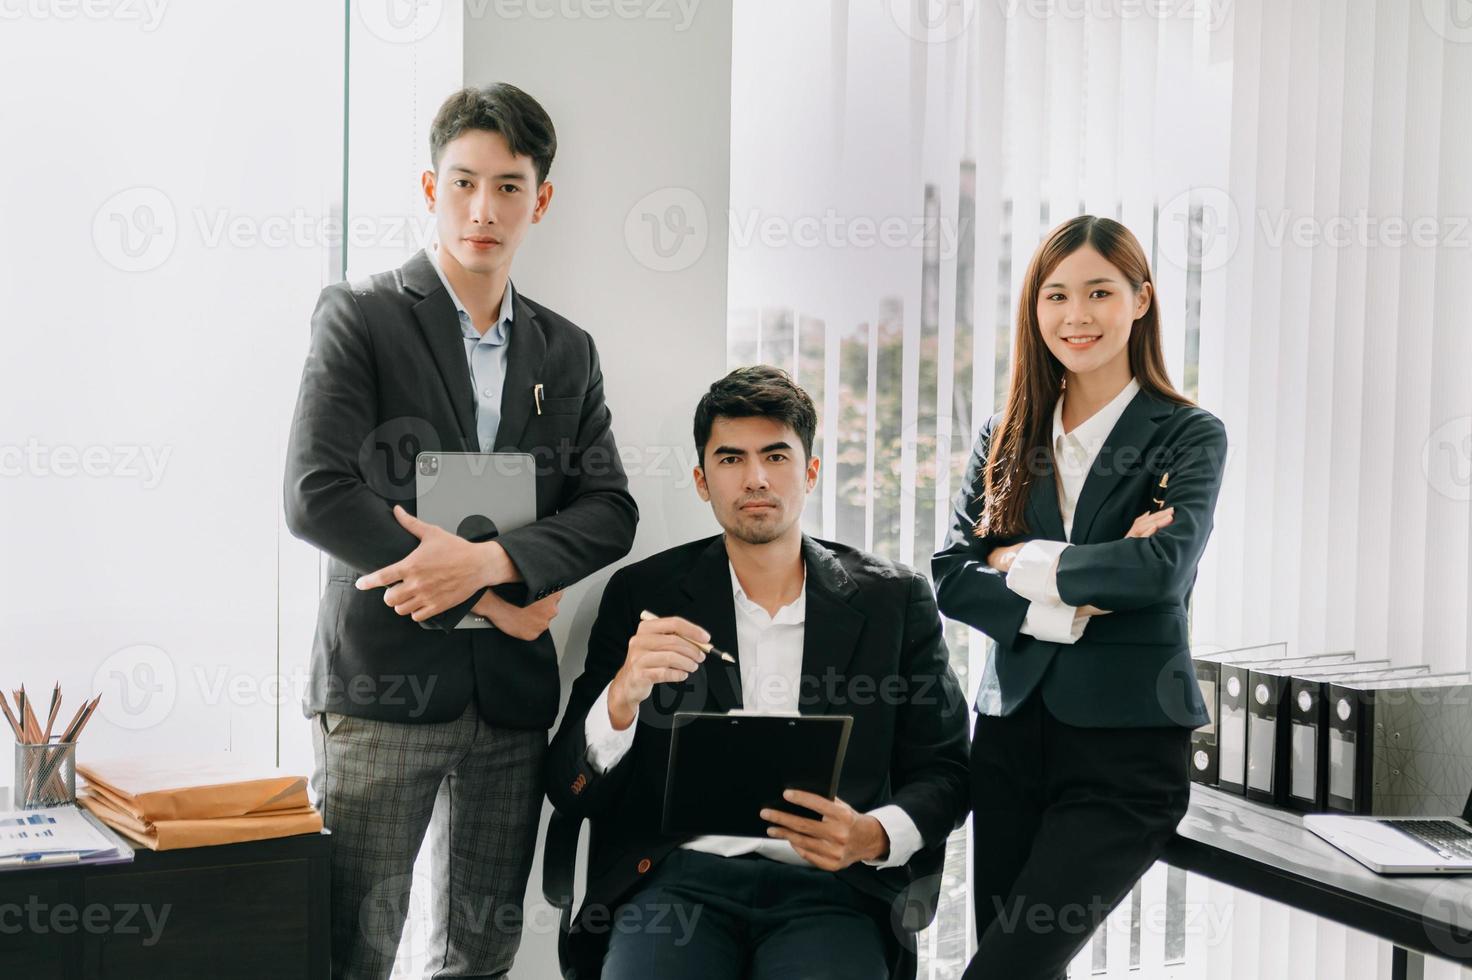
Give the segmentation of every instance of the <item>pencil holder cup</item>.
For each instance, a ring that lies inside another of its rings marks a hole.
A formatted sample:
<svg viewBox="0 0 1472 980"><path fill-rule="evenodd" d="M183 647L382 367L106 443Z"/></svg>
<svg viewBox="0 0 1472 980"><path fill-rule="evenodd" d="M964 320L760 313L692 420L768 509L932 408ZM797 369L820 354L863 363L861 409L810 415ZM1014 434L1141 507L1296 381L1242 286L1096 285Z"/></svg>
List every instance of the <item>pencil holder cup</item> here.
<svg viewBox="0 0 1472 980"><path fill-rule="evenodd" d="M52 742L45 744L15 743L13 797L15 809L24 809L72 804L76 803L76 742Z"/></svg>

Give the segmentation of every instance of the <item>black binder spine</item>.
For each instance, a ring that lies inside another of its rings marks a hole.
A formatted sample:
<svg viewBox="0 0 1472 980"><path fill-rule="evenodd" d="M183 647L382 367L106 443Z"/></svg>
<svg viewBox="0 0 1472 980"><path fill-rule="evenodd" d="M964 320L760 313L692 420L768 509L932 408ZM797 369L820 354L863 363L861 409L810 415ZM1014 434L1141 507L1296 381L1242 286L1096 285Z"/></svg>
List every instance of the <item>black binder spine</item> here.
<svg viewBox="0 0 1472 980"><path fill-rule="evenodd" d="M1216 785L1218 780L1218 734L1220 665L1214 662L1198 660L1194 662L1197 679L1209 718L1208 724L1194 730L1191 735L1191 756L1190 777L1191 781L1207 785Z"/></svg>
<svg viewBox="0 0 1472 980"><path fill-rule="evenodd" d="M1220 714L1218 725L1218 789L1245 796L1248 711L1249 692L1247 685L1249 669L1241 665L1223 664L1220 671L1221 687L1219 692Z"/></svg>
<svg viewBox="0 0 1472 980"><path fill-rule="evenodd" d="M1289 751L1289 737L1287 704L1288 678L1284 675L1249 672L1249 680L1246 796L1254 801L1286 805L1287 799L1287 762Z"/></svg>
<svg viewBox="0 0 1472 980"><path fill-rule="evenodd" d="M1374 691L1353 689L1331 685L1327 708L1328 718L1324 756L1328 759L1324 769L1325 785L1324 796L1326 810L1356 814L1369 814L1374 750Z"/></svg>
<svg viewBox="0 0 1472 980"><path fill-rule="evenodd" d="M1287 804L1290 808L1303 812L1320 812L1326 808L1327 782L1326 772L1328 744L1323 732L1328 723L1327 683L1309 679L1291 678L1288 692L1289 766L1285 777Z"/></svg>

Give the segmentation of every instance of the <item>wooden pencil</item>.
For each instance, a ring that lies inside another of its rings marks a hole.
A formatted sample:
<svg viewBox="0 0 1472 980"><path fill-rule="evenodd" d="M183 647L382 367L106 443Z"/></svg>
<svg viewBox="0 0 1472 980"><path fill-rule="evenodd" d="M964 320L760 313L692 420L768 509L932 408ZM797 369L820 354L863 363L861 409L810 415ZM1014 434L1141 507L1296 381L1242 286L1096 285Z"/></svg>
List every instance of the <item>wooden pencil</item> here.
<svg viewBox="0 0 1472 980"><path fill-rule="evenodd" d="M40 730L31 703L23 685L19 690L19 704L22 723L28 739L34 744L39 741Z"/></svg>
<svg viewBox="0 0 1472 980"><path fill-rule="evenodd" d="M17 742L24 742L25 740L21 727L10 707L8 700L0 693L0 709L3 709L4 714L15 735Z"/></svg>
<svg viewBox="0 0 1472 980"><path fill-rule="evenodd" d="M56 717L59 711L61 700L59 682L56 682L53 691L50 707L48 713L48 720L43 735L42 742L49 743L51 734Z"/></svg>
<svg viewBox="0 0 1472 980"><path fill-rule="evenodd" d="M70 741L75 741L80 735L96 709L100 701L101 695L99 694L93 699L79 723Z"/></svg>
<svg viewBox="0 0 1472 980"><path fill-rule="evenodd" d="M89 702L84 699L82 703L77 709L73 717L63 729L60 739L63 742L68 742L72 740L72 735L76 726L84 714Z"/></svg>

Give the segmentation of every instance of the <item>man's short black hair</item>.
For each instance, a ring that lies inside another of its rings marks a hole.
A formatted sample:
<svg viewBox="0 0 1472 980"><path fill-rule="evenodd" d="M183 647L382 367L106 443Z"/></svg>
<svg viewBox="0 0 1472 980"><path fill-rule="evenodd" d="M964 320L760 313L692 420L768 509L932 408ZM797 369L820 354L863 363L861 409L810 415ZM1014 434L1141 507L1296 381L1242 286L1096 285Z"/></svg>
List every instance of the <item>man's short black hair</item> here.
<svg viewBox="0 0 1472 980"><path fill-rule="evenodd" d="M712 385L697 405L694 420L694 439L702 467L706 447L714 420L719 417L736 418L764 417L789 425L800 438L806 458L811 458L817 420L817 413L811 398L785 371L767 364L737 368Z"/></svg>
<svg viewBox="0 0 1472 980"><path fill-rule="evenodd" d="M431 165L437 174L444 147L468 130L485 130L501 133L513 155L530 157L534 161L538 186L545 180L556 152L556 134L550 117L536 100L515 86L501 82L482 88L466 87L450 96L439 109L430 130Z"/></svg>

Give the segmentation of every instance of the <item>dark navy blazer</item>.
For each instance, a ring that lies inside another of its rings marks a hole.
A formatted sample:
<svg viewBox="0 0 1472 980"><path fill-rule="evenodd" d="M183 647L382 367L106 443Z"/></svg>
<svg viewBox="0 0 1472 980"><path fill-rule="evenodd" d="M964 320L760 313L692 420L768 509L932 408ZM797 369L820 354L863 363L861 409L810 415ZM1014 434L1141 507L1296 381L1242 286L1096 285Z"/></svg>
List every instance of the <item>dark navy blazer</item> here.
<svg viewBox="0 0 1472 980"><path fill-rule="evenodd" d="M1005 575L987 566L987 555L995 547L1032 539L1065 540L1050 452L1043 453L1026 506L1029 534L977 539L971 529L983 506L983 475L996 415L983 427L953 506L953 524L932 565L941 613L986 633L993 641L1003 714L1010 714L1038 688L1051 714L1064 723L1085 727L1199 726L1208 722L1189 653L1188 605L1199 562L1210 533L1227 451L1225 428L1215 416L1200 408L1167 402L1141 390L1130 402L1101 449L1080 492L1073 527L1073 544L1060 557L1056 582L1063 602L1076 606L1090 604L1112 612L1090 618L1080 639L1072 645L1040 640L1020 631L1030 601L1008 589ZM1170 473L1164 503L1174 508L1173 522L1147 538L1124 538L1133 521L1150 506L1162 472Z"/></svg>

